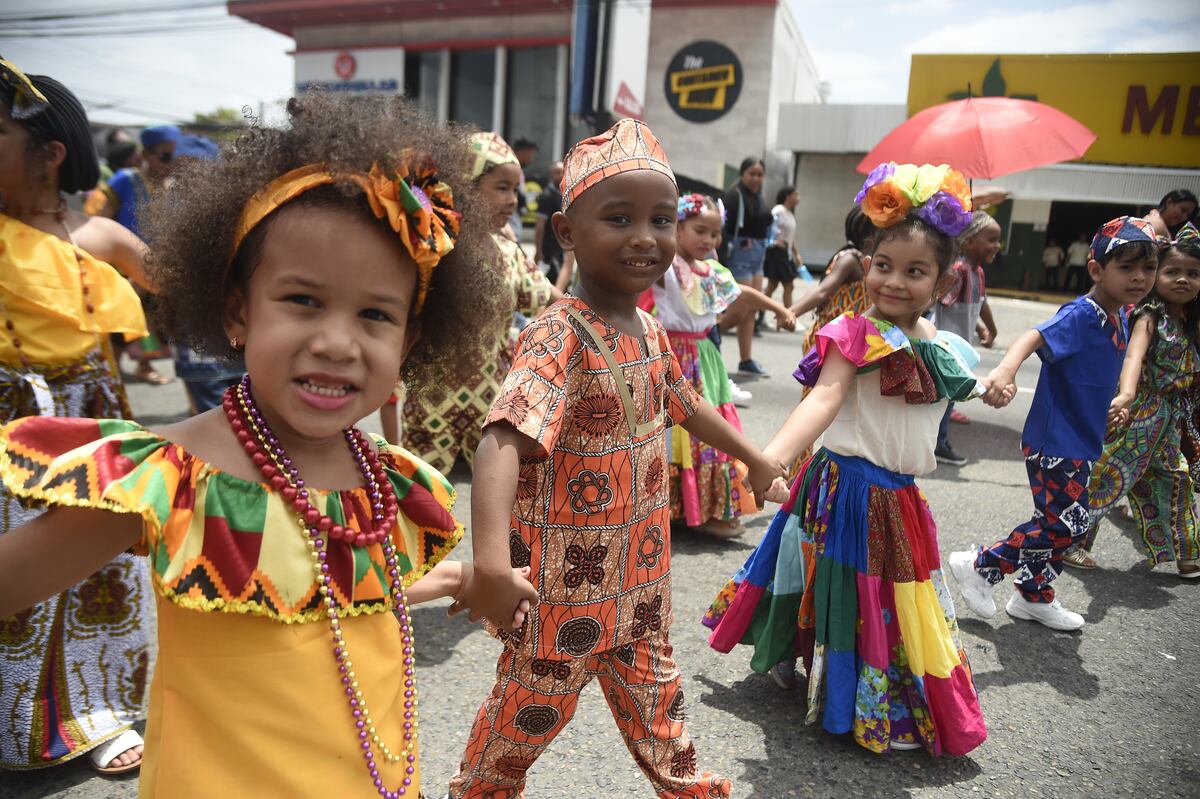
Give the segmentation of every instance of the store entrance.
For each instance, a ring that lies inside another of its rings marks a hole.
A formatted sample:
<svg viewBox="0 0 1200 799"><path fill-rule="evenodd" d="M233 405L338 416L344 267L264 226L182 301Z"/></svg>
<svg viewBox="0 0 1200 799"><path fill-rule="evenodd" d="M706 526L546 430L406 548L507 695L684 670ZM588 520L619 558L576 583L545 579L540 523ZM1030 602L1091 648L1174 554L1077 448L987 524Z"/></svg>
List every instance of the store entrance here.
<svg viewBox="0 0 1200 799"><path fill-rule="evenodd" d="M1150 207L1128 204L1054 201L1051 206L1049 219L1044 231L1038 231L1036 227L1029 231L1025 249L1029 255L1027 267L1037 271L1028 275L1028 290L1042 289L1070 295L1087 292L1090 288L1090 279L1083 271L1068 272L1067 260L1054 276L1049 275L1043 265L1042 253L1053 241L1066 253L1073 243L1083 238L1089 243L1100 226L1110 220L1123 215L1144 215Z"/></svg>

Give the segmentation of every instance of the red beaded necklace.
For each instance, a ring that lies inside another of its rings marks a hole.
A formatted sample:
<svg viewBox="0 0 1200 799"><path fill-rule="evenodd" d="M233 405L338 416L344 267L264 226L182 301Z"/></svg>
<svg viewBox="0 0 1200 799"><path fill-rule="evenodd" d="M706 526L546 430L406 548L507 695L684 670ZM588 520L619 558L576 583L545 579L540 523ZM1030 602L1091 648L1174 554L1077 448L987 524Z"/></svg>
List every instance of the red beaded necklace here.
<svg viewBox="0 0 1200 799"><path fill-rule="evenodd" d="M372 531L360 534L333 522L309 501L309 492L297 469L255 405L248 375L224 393L223 406L235 435L272 489L278 491L296 511L309 553L333 640L333 654L368 773L381 798L398 799L407 795L416 771L418 714L411 618L391 532L397 518L398 504L384 468L363 433L349 426L342 431L363 475L373 512ZM395 613L400 625L405 674L404 681L403 748L396 754L383 741L374 722L359 683L342 632L337 601L332 590L332 579L328 556L329 540L343 540L349 546L365 547L377 543L382 545ZM405 775L399 788L391 790L383 782L372 747L377 747L386 763L405 762Z"/></svg>

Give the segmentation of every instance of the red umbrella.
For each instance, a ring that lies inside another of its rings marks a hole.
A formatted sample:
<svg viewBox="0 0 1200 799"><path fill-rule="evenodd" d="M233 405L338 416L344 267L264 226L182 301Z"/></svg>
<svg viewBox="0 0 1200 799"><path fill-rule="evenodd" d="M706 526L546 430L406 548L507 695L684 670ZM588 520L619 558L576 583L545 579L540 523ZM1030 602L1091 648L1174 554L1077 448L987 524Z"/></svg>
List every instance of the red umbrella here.
<svg viewBox="0 0 1200 799"><path fill-rule="evenodd" d="M1039 102L1005 97L977 97L945 103L925 109L895 128L859 163L858 171L866 173L882 162L949 164L969 178L992 178L1045 165L1074 159L1083 155L1097 137L1091 130L1059 110Z"/></svg>

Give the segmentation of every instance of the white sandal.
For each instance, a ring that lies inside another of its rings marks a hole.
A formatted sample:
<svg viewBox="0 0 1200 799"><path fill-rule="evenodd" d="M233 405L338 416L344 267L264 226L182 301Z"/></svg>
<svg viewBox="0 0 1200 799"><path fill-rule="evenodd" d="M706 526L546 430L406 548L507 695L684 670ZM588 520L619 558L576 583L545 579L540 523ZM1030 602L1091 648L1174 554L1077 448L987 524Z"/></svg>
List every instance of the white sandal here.
<svg viewBox="0 0 1200 799"><path fill-rule="evenodd" d="M144 746L144 739L134 729L127 729L114 738L99 745L88 753L89 761L93 769L102 774L109 775L118 775L128 773L139 768L142 762L142 757L129 765L110 767L110 765L119 755L137 746Z"/></svg>

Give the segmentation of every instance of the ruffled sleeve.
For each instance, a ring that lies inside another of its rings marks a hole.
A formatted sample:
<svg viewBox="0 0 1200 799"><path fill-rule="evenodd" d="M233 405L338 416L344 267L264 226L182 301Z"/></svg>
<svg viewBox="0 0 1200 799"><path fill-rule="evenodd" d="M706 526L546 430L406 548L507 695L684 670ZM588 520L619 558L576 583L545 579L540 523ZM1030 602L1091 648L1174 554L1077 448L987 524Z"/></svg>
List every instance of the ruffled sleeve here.
<svg viewBox="0 0 1200 799"><path fill-rule="evenodd" d="M900 328L883 321L847 312L816 332L814 344L794 373L796 380L810 387L816 384L830 348L834 348L860 371L881 370L881 394L885 396L903 396L908 404L928 404L947 399L961 401L982 395L984 388L970 371L979 361L979 356L960 336L940 330L934 340L910 341Z"/></svg>
<svg viewBox="0 0 1200 799"><path fill-rule="evenodd" d="M141 554L153 553L174 505L181 477L180 462L167 456L166 441L132 421L47 417L30 417L14 421L0 430L0 476L8 490L25 503L33 507L65 506L88 508L142 515L145 535L136 550Z"/></svg>
<svg viewBox="0 0 1200 799"><path fill-rule="evenodd" d="M404 583L410 585L430 570L458 544L463 534L463 526L451 513L456 500L456 492L441 473L404 449L389 445L381 438L375 437L400 507L395 542L401 553L401 564L406 572Z"/></svg>

